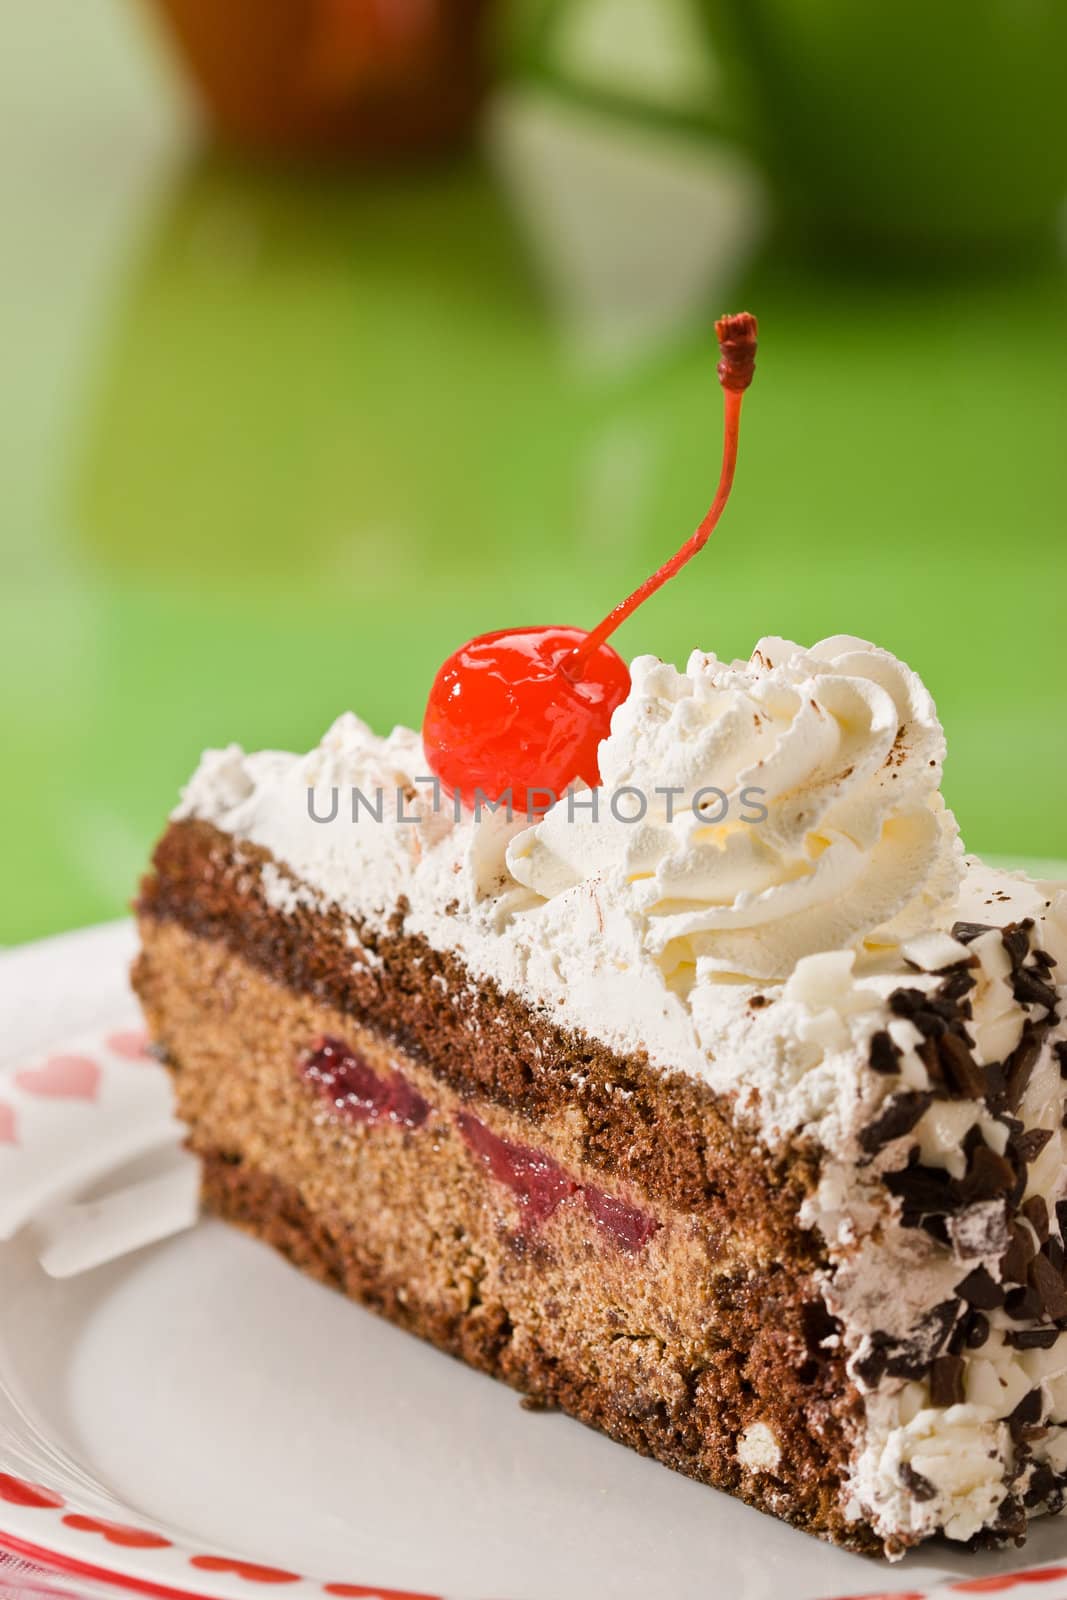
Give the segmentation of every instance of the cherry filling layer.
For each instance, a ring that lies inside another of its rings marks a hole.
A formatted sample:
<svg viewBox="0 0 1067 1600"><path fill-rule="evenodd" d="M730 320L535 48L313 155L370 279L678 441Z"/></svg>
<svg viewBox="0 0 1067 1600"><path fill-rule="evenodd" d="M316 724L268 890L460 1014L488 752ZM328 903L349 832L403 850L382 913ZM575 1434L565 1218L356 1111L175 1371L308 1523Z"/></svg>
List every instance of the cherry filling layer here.
<svg viewBox="0 0 1067 1600"><path fill-rule="evenodd" d="M662 1225L648 1213L589 1184L579 1185L547 1152L499 1137L471 1112L458 1111L454 1120L469 1150L492 1177L510 1190L520 1206L523 1227L532 1229L547 1221L564 1200L580 1197L600 1233L625 1253L635 1254L647 1245ZM303 1079L340 1119L362 1124L388 1124L407 1129L419 1129L429 1118L432 1108L398 1069L385 1074L372 1068L364 1056L338 1039L323 1035L301 1058L297 1067Z"/></svg>
<svg viewBox="0 0 1067 1600"><path fill-rule="evenodd" d="M633 1255L645 1247L661 1226L654 1217L634 1206L608 1194L593 1185L578 1185L547 1153L500 1138L470 1112L458 1112L456 1121L465 1142L494 1178L512 1190L522 1210L524 1226L533 1227L548 1219L564 1199L579 1194L600 1232L622 1250Z"/></svg>
<svg viewBox="0 0 1067 1600"><path fill-rule="evenodd" d="M412 1129L421 1127L430 1115L431 1106L396 1069L387 1076L375 1072L364 1057L336 1039L324 1036L316 1042L300 1064L301 1075L332 1108L335 1113L346 1120L363 1123L388 1123Z"/></svg>
<svg viewBox="0 0 1067 1600"><path fill-rule="evenodd" d="M532 1148L500 1138L472 1114L460 1111L455 1118L461 1133L468 1146L494 1177L513 1192L522 1210L524 1223L534 1225L547 1220L563 1200L577 1191L578 1185L547 1155Z"/></svg>
<svg viewBox="0 0 1067 1600"><path fill-rule="evenodd" d="M582 1192L585 1203L599 1230L620 1248L629 1253L637 1253L649 1242L661 1226L653 1216L591 1185L585 1185Z"/></svg>

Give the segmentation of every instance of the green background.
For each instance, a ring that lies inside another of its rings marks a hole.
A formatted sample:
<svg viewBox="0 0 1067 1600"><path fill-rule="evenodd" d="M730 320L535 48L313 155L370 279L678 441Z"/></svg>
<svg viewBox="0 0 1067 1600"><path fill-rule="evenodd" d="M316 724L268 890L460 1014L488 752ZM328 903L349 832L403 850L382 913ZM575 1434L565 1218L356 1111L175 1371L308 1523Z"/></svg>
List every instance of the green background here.
<svg viewBox="0 0 1067 1600"><path fill-rule="evenodd" d="M715 486L720 413L709 322L723 309L755 309L763 331L758 380L747 404L737 493L712 547L618 636L623 653L746 655L763 632L809 641L846 630L879 641L918 668L935 694L950 741L946 788L971 848L1012 856L1067 857L1064 685L1067 662L1067 301L1062 258L1042 257L1012 271L846 268L795 253L767 227L758 181L725 150L659 126L624 123L517 85L500 97L480 150L445 168L388 179L263 173L203 151L171 70L142 14L116 0L60 0L7 15L0 67L0 650L5 768L0 819L5 854L0 941L11 942L121 913L179 786L209 743L306 747L347 707L380 728L418 718L436 666L466 636L514 622L593 623L689 533Z"/></svg>

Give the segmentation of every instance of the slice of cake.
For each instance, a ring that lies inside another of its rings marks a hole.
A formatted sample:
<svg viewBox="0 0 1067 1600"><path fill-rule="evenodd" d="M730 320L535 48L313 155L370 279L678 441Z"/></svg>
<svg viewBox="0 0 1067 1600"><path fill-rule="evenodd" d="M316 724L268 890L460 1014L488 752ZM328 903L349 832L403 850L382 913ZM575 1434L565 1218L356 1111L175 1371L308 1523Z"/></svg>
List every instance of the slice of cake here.
<svg viewBox="0 0 1067 1600"><path fill-rule="evenodd" d="M965 859L940 791L943 737L929 694L900 661L856 639L832 638L811 649L764 639L747 663L696 653L684 671L641 657L599 752L599 788L573 790L536 820L459 804L430 772L418 735L399 729L384 741L345 715L308 756L208 752L158 847L138 905L143 945L133 978L203 1167L206 1202L320 1278L447 1351L665 1463L838 1544L893 1555L939 1531L956 1540L1021 1538L1028 1515L1060 1510L1067 1494L1067 1330L1064 992L1067 894Z"/></svg>

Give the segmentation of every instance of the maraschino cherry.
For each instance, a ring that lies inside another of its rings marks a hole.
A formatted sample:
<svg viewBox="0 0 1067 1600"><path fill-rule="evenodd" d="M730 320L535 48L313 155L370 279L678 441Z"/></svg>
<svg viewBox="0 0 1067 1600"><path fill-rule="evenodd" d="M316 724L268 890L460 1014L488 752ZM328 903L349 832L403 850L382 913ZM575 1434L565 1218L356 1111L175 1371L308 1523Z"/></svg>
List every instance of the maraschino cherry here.
<svg viewBox="0 0 1067 1600"><path fill-rule="evenodd" d="M590 632L566 626L500 630L477 637L456 651L441 667L431 689L423 725L424 748L430 768L450 793L459 795L467 806L509 800L515 812L541 812L577 781L593 787L599 783L598 749L609 732L612 713L630 691L629 669L607 640L619 625L702 549L725 509L734 478L742 398L754 375L757 334L756 317L746 313L720 319L715 326L720 348L718 376L724 391L724 446L720 482L712 506L694 533L678 552Z"/></svg>

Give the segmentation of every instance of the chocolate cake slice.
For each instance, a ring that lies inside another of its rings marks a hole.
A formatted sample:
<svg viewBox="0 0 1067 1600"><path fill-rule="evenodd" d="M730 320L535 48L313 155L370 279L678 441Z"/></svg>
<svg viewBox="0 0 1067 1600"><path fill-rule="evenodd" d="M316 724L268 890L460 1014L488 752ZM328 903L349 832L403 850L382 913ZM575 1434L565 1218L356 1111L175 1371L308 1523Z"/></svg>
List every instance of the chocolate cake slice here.
<svg viewBox="0 0 1067 1600"><path fill-rule="evenodd" d="M923 684L890 654L838 637L811 649L764 639L748 663L695 653L684 672L642 657L600 752L600 789L568 794L539 820L457 806L428 776L418 736L399 729L384 741L345 715L308 756L208 752L158 847L138 905L143 945L133 977L204 1171L205 1202L322 1279L456 1356L658 1460L838 1544L892 1556L938 1531L957 1541L1021 1538L1028 1515L1061 1509L1067 1494L1067 1327L1064 990L1056 983L1067 955L1067 894L967 859L940 793L943 734Z"/></svg>

